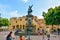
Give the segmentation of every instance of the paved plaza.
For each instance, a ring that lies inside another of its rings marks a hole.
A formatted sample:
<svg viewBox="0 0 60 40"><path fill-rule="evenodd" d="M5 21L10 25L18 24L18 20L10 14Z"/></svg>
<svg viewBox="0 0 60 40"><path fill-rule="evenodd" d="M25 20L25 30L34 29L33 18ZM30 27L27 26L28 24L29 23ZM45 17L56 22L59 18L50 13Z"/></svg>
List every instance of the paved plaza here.
<svg viewBox="0 0 60 40"><path fill-rule="evenodd" d="M0 33L0 40L6 40L6 37L9 33L9 31L3 31L1 32ZM55 35L51 34L50 39L51 40L60 40L60 35ZM30 36L31 40L42 40L43 39L42 34L41 36L37 37L39 36ZM13 40L19 40L19 36L15 36L15 34L12 39ZM47 40L47 36L45 34L44 39L45 40Z"/></svg>

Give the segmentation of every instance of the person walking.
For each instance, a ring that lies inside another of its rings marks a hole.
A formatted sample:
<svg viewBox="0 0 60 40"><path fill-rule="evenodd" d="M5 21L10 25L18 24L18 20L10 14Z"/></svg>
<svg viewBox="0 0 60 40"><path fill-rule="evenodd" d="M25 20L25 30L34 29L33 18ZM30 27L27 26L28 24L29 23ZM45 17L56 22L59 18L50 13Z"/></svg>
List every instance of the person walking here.
<svg viewBox="0 0 60 40"><path fill-rule="evenodd" d="M20 36L20 40L24 40L24 37L22 36Z"/></svg>
<svg viewBox="0 0 60 40"><path fill-rule="evenodd" d="M46 33L48 40L50 40L50 30L47 26L47 35Z"/></svg>
<svg viewBox="0 0 60 40"><path fill-rule="evenodd" d="M38 27L38 36L40 36L40 31Z"/></svg>
<svg viewBox="0 0 60 40"><path fill-rule="evenodd" d="M42 40L44 40L44 29L42 29Z"/></svg>
<svg viewBox="0 0 60 40"><path fill-rule="evenodd" d="M12 31L11 31L6 38L6 40L11 40L12 36L10 35L12 35Z"/></svg>

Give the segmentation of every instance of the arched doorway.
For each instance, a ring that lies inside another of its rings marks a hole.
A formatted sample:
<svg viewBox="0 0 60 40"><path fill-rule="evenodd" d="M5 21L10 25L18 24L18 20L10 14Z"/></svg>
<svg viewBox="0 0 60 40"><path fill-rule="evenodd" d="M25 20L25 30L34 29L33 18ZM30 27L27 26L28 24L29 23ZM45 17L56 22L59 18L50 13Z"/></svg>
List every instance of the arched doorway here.
<svg viewBox="0 0 60 40"><path fill-rule="evenodd" d="M12 29L13 29L14 31L15 27L14 25Z"/></svg>
<svg viewBox="0 0 60 40"><path fill-rule="evenodd" d="M16 28L19 29L19 25L17 25Z"/></svg>

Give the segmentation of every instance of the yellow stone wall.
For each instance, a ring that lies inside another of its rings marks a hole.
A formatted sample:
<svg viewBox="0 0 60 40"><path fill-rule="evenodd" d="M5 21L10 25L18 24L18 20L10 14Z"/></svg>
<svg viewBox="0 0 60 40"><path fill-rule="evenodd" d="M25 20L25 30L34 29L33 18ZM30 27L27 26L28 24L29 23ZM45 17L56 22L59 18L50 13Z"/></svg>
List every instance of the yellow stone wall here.
<svg viewBox="0 0 60 40"><path fill-rule="evenodd" d="M19 28L19 29L24 30L24 29L26 25L26 16L22 16L24 17L20 17L16 18L17 17L10 18L10 21L9 30L15 30ZM43 27L44 29L45 27L44 19L38 19L35 15L33 19L33 24L36 29L36 32L39 27L42 31ZM14 28L13 29L13 27L14 27Z"/></svg>
<svg viewBox="0 0 60 40"><path fill-rule="evenodd" d="M16 17L10 18L10 21L9 30L15 30L19 28L19 29L24 30L24 29L26 25L26 16L22 16L24 17L17 17L19 18ZM36 31L37 31L38 27L41 31L43 28L45 31L48 26L51 30L52 29L52 25L46 25L44 21L44 19L38 19L37 16L34 16L33 18L33 22L32 22L34 26ZM59 26L57 25L53 25L53 29L58 29ZM13 29L13 27L14 27L14 28Z"/></svg>

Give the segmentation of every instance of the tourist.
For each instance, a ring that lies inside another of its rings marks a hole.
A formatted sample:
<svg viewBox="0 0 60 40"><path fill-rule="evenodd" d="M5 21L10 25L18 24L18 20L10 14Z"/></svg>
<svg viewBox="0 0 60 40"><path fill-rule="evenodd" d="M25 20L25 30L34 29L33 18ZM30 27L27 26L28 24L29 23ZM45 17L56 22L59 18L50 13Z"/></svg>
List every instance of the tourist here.
<svg viewBox="0 0 60 40"><path fill-rule="evenodd" d="M20 36L20 40L24 40L24 37L22 36Z"/></svg>
<svg viewBox="0 0 60 40"><path fill-rule="evenodd" d="M40 36L40 31L38 27L38 36Z"/></svg>
<svg viewBox="0 0 60 40"><path fill-rule="evenodd" d="M6 40L11 40L12 36L11 37L12 32L13 31L11 31L6 38Z"/></svg>
<svg viewBox="0 0 60 40"><path fill-rule="evenodd" d="M47 26L47 36L48 40L50 40L50 30Z"/></svg>
<svg viewBox="0 0 60 40"><path fill-rule="evenodd" d="M44 40L44 29L42 29L42 37L43 39L41 40Z"/></svg>

